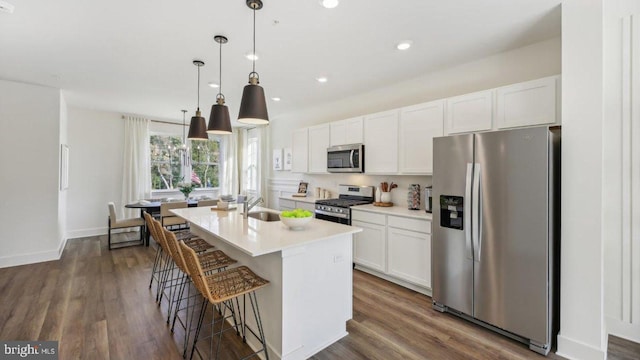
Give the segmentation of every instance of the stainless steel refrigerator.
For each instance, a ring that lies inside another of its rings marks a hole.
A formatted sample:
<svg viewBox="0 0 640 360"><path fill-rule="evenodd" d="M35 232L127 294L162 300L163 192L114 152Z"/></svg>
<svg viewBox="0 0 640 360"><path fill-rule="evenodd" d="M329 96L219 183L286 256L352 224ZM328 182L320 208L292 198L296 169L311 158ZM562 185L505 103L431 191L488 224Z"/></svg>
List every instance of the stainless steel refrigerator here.
<svg viewBox="0 0 640 360"><path fill-rule="evenodd" d="M548 354L557 333L558 282L557 277L559 253L559 194L560 132L558 128L537 127L434 138L432 267L433 307L438 310L450 312L528 344L530 349L544 355Z"/></svg>

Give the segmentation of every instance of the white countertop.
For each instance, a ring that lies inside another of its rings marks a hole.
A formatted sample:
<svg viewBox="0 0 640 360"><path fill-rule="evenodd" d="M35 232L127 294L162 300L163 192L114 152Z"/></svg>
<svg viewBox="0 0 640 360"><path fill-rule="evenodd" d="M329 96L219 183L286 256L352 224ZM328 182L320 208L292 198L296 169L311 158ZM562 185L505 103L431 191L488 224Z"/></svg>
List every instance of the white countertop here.
<svg viewBox="0 0 640 360"><path fill-rule="evenodd" d="M405 206L399 206L383 207L375 206L371 204L363 205L354 206L350 209L377 213L387 215L399 216L418 219L428 220L432 220L432 213L426 213L424 209L416 210L410 210Z"/></svg>
<svg viewBox="0 0 640 360"><path fill-rule="evenodd" d="M236 248L254 257L308 244L341 235L350 234L361 232L361 228L349 226L313 218L302 230L291 230L280 221L267 222L251 218L244 219L240 210L233 210L225 211L212 209L212 207L192 207L190 208L171 209L172 213L185 219L193 226L198 227ZM280 213L274 210L256 206L250 212L265 211Z"/></svg>
<svg viewBox="0 0 640 360"><path fill-rule="evenodd" d="M304 202L309 203L314 203L317 201L315 200L320 200L320 198L315 198L314 196L310 196L308 195L305 197L297 197L290 195L286 196L281 196L278 198L282 199L296 201Z"/></svg>

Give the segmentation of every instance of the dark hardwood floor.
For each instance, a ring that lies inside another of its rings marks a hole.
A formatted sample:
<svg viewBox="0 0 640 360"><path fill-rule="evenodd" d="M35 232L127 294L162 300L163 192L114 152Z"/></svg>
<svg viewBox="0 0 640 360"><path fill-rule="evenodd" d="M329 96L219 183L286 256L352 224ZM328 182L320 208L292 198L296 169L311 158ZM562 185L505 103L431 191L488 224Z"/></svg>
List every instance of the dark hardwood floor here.
<svg viewBox="0 0 640 360"><path fill-rule="evenodd" d="M155 252L153 241L151 247L134 247L108 251L106 245L106 236L69 240L61 260L43 263L0 269L0 340L60 340L60 359L181 359L183 331L178 330L172 335L166 322L166 303L159 307L155 303L155 292L147 288ZM544 359L521 344L450 315L431 310L430 298L361 272L354 270L354 307L353 318L347 325L349 335L314 356L314 360L339 359ZM640 348L612 337L610 348L610 359L640 359ZM222 358L235 359L252 352L232 332L225 335ZM562 359L552 352L548 359ZM135 234L118 236L135 238Z"/></svg>

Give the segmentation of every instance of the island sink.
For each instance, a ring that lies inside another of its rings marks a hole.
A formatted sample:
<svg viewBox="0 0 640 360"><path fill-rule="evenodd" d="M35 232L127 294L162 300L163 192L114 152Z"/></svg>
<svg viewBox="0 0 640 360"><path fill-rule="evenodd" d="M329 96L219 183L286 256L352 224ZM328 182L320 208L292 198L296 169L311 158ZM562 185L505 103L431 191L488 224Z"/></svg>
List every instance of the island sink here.
<svg viewBox="0 0 640 360"><path fill-rule="evenodd" d="M271 222L274 221L280 221L279 214L271 212L265 211L258 211L256 212L250 212L247 216L263 221Z"/></svg>

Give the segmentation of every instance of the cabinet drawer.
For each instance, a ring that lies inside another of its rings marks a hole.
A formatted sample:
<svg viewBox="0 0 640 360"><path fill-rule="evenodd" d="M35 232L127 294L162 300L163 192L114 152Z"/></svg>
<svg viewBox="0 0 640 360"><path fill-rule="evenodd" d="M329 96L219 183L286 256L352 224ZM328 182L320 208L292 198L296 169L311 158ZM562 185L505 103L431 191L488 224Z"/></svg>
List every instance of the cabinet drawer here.
<svg viewBox="0 0 640 360"><path fill-rule="evenodd" d="M279 201L280 207L282 208L295 209L296 207L296 202L292 200L286 199L282 199L282 197Z"/></svg>
<svg viewBox="0 0 640 360"><path fill-rule="evenodd" d="M403 229L415 231L430 234L431 232L431 221L425 220L412 219L408 218L393 216L388 216L388 226Z"/></svg>
<svg viewBox="0 0 640 360"><path fill-rule="evenodd" d="M381 225L385 225L386 221L385 220L386 215L380 214L371 213L371 212L360 211L352 209L352 215L351 213L352 220L367 222Z"/></svg>

